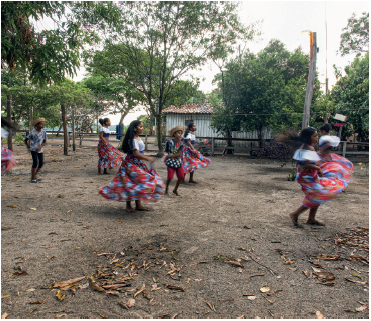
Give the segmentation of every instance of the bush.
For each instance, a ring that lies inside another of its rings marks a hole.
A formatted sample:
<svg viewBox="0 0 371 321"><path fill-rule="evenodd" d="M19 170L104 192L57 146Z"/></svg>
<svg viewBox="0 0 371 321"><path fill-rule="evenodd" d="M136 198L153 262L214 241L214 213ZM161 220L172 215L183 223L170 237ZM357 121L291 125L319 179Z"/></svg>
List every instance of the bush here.
<svg viewBox="0 0 371 321"><path fill-rule="evenodd" d="M286 160L292 157L295 151L295 149L282 143L276 142L275 141L269 142L263 140L262 145L261 147L256 147L251 149L250 154L251 156L260 157L265 157L275 159L277 159L281 161Z"/></svg>

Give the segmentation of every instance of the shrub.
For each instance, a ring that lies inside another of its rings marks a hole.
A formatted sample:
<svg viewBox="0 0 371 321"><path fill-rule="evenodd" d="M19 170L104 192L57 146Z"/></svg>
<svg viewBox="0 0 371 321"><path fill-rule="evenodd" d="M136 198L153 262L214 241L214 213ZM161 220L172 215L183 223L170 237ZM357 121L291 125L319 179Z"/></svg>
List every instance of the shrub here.
<svg viewBox="0 0 371 321"><path fill-rule="evenodd" d="M250 154L252 156L261 157L265 157L275 159L277 159L281 161L287 160L292 157L295 151L295 149L282 143L276 142L275 141L269 142L263 140L262 146L260 147L256 147L251 149Z"/></svg>

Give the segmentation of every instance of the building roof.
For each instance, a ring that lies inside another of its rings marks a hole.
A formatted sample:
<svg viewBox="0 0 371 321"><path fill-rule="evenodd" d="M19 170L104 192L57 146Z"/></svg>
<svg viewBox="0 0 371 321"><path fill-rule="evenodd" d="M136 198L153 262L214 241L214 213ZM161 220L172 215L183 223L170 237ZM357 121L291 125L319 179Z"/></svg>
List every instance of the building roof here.
<svg viewBox="0 0 371 321"><path fill-rule="evenodd" d="M190 104L185 104L180 107L177 107L172 105L168 107L163 110L163 113L168 113L168 114L172 113L189 114L211 114L213 113L213 109L210 105L209 103L192 103Z"/></svg>

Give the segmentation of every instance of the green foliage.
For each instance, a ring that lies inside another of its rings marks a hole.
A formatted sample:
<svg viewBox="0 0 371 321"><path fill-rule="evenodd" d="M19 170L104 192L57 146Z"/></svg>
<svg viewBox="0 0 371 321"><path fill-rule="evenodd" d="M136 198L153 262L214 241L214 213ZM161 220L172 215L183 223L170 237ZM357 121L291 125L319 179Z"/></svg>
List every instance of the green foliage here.
<svg viewBox="0 0 371 321"><path fill-rule="evenodd" d="M353 13L351 17L348 21L347 27L342 30L341 40L340 44L339 53L343 56L353 53L362 53L369 52L369 13L364 12L360 18L356 18L355 13Z"/></svg>
<svg viewBox="0 0 371 321"><path fill-rule="evenodd" d="M173 93L180 89L189 88L189 84L178 82L186 75L194 85L198 81L191 78L190 72L203 65L208 59L225 56L231 51L231 45L239 39L252 38L253 31L246 27L240 22L238 14L238 4L234 2L213 2L199 1L157 2L141 1L120 3L122 30L110 30L110 36L106 42L105 51L110 52L110 56L114 57L114 68L110 68L111 76L119 77L132 86L135 91L141 93L144 103L148 108L151 115L157 119L158 128L161 128L161 114L163 109L174 101L178 96ZM159 148L162 152L161 137L161 131L158 131ZM182 103L186 102L193 95L189 95Z"/></svg>
<svg viewBox="0 0 371 321"><path fill-rule="evenodd" d="M73 76L80 65L80 51L86 43L90 45L97 44L99 40L96 30L92 25L107 23L112 26L116 21L118 13L116 6L110 2L102 1L96 2L91 1L87 2L81 1L72 2L64 1L1 1L1 63L9 66L12 71L18 66L23 70L28 70L30 79L35 84L43 86L51 82L62 82L66 76ZM56 26L54 30L43 30L36 32L33 23L47 17L52 19Z"/></svg>
<svg viewBox="0 0 371 321"><path fill-rule="evenodd" d="M353 134L357 134L357 141L368 141L369 137L369 55L367 52L364 57L356 57L352 63L345 67L345 74L343 77L338 70L337 73L337 82L331 91L330 98L335 106L335 112L341 114L348 116L347 120L348 124L343 127L342 138L345 139Z"/></svg>
<svg viewBox="0 0 371 321"><path fill-rule="evenodd" d="M288 175L287 180L290 181L294 181L296 180L297 168L293 166L290 174Z"/></svg>
<svg viewBox="0 0 371 321"><path fill-rule="evenodd" d="M240 130L252 131L257 130L259 134L265 126L278 131L288 127L300 127L306 91L306 86L309 69L309 59L308 55L303 54L300 48L292 52L286 50L284 44L277 40L271 40L268 46L256 55L248 52L226 64L226 70L218 77L219 95L224 103L211 100L214 111L212 118L212 127L224 135L229 131ZM314 101L318 99L320 82L316 79L313 97Z"/></svg>

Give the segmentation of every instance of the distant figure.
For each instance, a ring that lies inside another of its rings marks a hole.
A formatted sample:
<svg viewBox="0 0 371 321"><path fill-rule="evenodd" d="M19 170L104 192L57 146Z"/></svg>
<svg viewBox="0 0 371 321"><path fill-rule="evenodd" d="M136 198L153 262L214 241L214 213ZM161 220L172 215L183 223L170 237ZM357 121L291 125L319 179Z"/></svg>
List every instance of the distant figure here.
<svg viewBox="0 0 371 321"><path fill-rule="evenodd" d="M130 125L126 132L122 146L122 149L127 155L122 162L119 170L112 182L107 186L102 188L99 192L105 198L122 202L126 202L126 210L130 212L139 211L147 211L149 209L142 206L141 201L156 202L161 198L164 192L164 185L159 175L155 172L154 165L155 158L144 155L144 144L139 135L143 134L143 125L141 121L135 119ZM145 160L151 163L150 169L148 169L143 160ZM131 201L135 201L136 206L135 209L131 206Z"/></svg>
<svg viewBox="0 0 371 321"><path fill-rule="evenodd" d="M1 173L9 172L16 163L16 159L15 161L12 151L2 146L1 147ZM1 117L1 127L5 126L9 128L14 128L14 126L7 121L4 117ZM4 140L7 136L8 138L8 133L5 129L1 128L1 143L3 143L3 138Z"/></svg>
<svg viewBox="0 0 371 321"><path fill-rule="evenodd" d="M331 153L333 147L337 147L340 142L340 138L336 136L330 136L331 125L325 122L319 129L321 136L319 140L319 152L318 154L321 159L321 162L325 163L326 162L335 162L339 164L350 174L353 172L353 164L347 159L334 153Z"/></svg>
<svg viewBox="0 0 371 321"><path fill-rule="evenodd" d="M190 173L189 183L197 183L193 178L195 170L199 168L207 167L211 159L205 157L199 152L194 148L196 138L194 133L197 129L196 124L191 122L187 127L187 128L184 134L184 138L185 146L183 152L183 169L185 174Z"/></svg>
<svg viewBox="0 0 371 321"><path fill-rule="evenodd" d="M110 130L108 128L111 124L109 117L103 119L99 119L99 122L102 126L100 132L100 140L98 144L98 154L99 158L98 165L98 174L102 174L101 167L105 168L104 169L103 174L109 174L107 171L108 168L113 168L121 164L123 157L122 153L117 149L109 143Z"/></svg>
<svg viewBox="0 0 371 321"><path fill-rule="evenodd" d="M169 136L173 137L166 143L165 151L169 154L163 157L164 162L167 167L167 178L165 194L168 194L168 188L170 183L173 178L175 171L178 179L175 187L173 191L175 195L179 196L178 192L178 188L180 184L184 181L184 174L182 160L182 155L184 147L184 144L181 139L184 131L184 127L180 126L176 126L169 131Z"/></svg>
<svg viewBox="0 0 371 321"><path fill-rule="evenodd" d="M337 194L341 192L348 186L349 178L349 173L344 171L343 167L336 163L330 162L319 164L320 158L313 147L318 141L318 134L315 128L309 127L302 130L299 135L293 132L287 132L278 137L277 141L296 146L301 146L295 153L293 157L297 162L298 168L296 179L305 195L301 205L298 209L290 214L290 218L295 226L299 228L298 219L300 214L309 209L309 215L307 220L307 224L323 226L324 224L316 220L315 217L319 206L326 203L330 200Z"/></svg>
<svg viewBox="0 0 371 321"><path fill-rule="evenodd" d="M45 118L39 118L32 121L32 127L35 127L25 138L24 142L29 149L30 150L33 162L31 172L31 183L36 183L42 179L35 177L43 165L43 152L42 148L46 145L47 141L47 136L46 132L43 128L45 127Z"/></svg>

